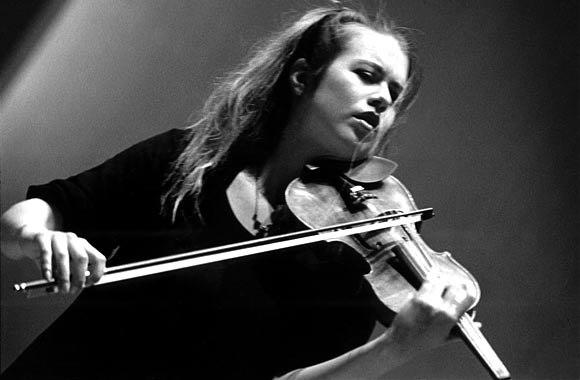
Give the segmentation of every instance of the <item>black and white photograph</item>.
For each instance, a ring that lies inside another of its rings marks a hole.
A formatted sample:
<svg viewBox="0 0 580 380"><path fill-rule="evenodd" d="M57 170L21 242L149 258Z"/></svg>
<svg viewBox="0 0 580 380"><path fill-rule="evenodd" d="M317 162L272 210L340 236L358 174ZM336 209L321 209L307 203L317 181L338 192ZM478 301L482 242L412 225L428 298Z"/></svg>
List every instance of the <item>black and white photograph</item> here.
<svg viewBox="0 0 580 380"><path fill-rule="evenodd" d="M442 0L9 0L1 2L0 63L0 377L4 380L232 380L507 380L580 380L580 86L579 45L580 3L575 0Z"/></svg>

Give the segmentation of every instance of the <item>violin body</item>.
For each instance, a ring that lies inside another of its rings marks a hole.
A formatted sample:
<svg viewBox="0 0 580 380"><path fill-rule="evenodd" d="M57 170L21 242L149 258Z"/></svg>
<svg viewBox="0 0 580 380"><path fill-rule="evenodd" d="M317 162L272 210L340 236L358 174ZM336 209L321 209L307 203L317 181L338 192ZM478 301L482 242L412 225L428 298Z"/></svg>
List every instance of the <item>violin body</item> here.
<svg viewBox="0 0 580 380"><path fill-rule="evenodd" d="M340 237L339 241L349 246L360 254L369 266L369 271L365 276L380 301L393 312L397 313L411 295L420 285L420 279L408 268L403 254L413 253L422 259L424 254L428 255L430 271L449 283L462 284L474 300L472 309L480 299L480 289L475 278L451 256L450 252L436 252L428 247L417 232L417 227L413 226L395 227L385 231L378 231L367 233L362 236L352 236ZM286 194L288 205L292 212L303 224L312 229L358 220L365 220L387 212L407 212L417 210L414 200L402 183L393 176L389 176L378 184L372 184L366 191L377 197L370 200L370 207L364 207L354 210L344 203L340 190L331 183L332 179L319 178L315 180L310 176L310 180L296 179L288 188Z"/></svg>

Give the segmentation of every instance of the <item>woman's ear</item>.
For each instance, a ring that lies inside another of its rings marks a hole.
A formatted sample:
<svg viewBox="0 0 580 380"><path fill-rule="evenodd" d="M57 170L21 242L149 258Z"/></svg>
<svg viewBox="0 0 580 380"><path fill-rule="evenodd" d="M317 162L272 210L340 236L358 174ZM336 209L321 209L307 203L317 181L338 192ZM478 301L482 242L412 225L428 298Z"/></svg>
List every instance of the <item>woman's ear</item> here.
<svg viewBox="0 0 580 380"><path fill-rule="evenodd" d="M298 96L302 95L304 93L310 82L311 73L310 72L310 67L305 58L298 58L292 65L290 69L290 73L289 78L291 88L293 93Z"/></svg>

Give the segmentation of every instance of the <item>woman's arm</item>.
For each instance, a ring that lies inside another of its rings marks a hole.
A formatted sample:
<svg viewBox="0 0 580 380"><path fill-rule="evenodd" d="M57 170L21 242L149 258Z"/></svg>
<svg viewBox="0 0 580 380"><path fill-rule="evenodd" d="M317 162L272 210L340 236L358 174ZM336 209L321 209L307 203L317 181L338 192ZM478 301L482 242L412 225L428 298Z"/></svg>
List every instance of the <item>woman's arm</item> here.
<svg viewBox="0 0 580 380"><path fill-rule="evenodd" d="M425 282L421 288L405 305L395 318L391 326L380 336L364 345L328 361L309 367L293 371L280 378L285 380L360 379L376 379L386 375L389 371L406 362L421 352L440 346L449 340L450 330L457 322L460 317L474 301L463 288L444 284L437 280L430 280Z"/></svg>
<svg viewBox="0 0 580 380"><path fill-rule="evenodd" d="M9 258L16 259L29 258L39 263L42 275L47 280L57 279L59 291L73 293L98 281L104 273L105 265L105 257L87 241L73 233L60 231L62 224L60 213L49 204L41 199L30 199L15 204L4 213L0 219L1 237L1 252ZM90 275L86 276L88 270Z"/></svg>

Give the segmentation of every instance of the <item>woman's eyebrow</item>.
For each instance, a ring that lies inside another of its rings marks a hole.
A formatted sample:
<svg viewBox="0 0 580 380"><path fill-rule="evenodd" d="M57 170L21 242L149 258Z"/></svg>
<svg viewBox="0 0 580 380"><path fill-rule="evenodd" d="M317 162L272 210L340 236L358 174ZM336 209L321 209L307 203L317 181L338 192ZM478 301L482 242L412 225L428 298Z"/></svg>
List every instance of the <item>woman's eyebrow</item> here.
<svg viewBox="0 0 580 380"><path fill-rule="evenodd" d="M386 67L378 63L373 60L365 58L360 58L355 61L359 64L366 64L373 67L373 69L377 71L380 75L384 77L388 76L396 85L402 89L405 85L404 81L402 82L398 80L394 77L393 71Z"/></svg>

